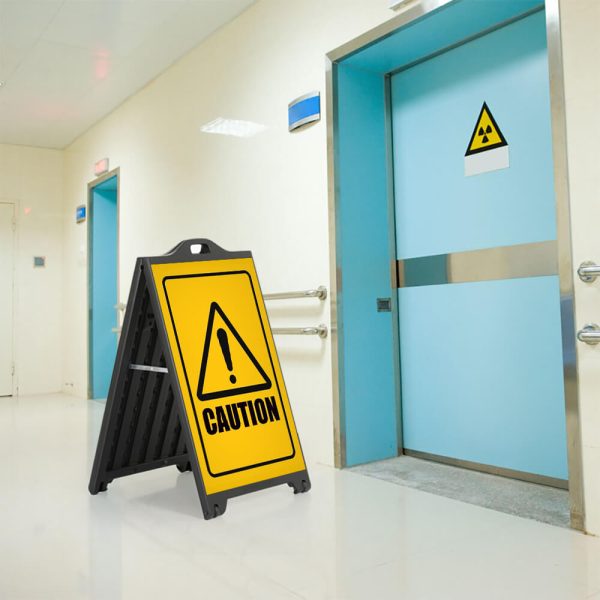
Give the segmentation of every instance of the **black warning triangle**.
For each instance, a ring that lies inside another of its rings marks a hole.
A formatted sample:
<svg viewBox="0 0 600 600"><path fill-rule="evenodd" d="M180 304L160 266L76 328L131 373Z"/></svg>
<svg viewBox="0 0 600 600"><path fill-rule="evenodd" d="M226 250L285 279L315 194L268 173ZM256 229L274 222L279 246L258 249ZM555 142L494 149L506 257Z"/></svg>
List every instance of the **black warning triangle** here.
<svg viewBox="0 0 600 600"><path fill-rule="evenodd" d="M271 381L260 364L217 302L211 302L200 371L197 393L198 400L204 401L216 399L269 389L272 385ZM238 378L233 375L223 376L219 378L216 390L214 385L207 389L206 380L211 368L211 360L219 360L219 366L225 363L230 371L233 367L230 350L230 343L233 339L239 346L250 365L251 376ZM226 328L220 327L214 333L215 317L217 313ZM211 352L211 344L216 344L218 351Z"/></svg>

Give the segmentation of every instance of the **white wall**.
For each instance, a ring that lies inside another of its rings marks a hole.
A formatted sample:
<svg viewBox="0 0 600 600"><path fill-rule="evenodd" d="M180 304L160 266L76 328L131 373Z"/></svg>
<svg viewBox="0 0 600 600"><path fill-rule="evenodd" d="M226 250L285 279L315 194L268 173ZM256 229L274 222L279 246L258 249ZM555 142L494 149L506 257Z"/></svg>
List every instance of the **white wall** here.
<svg viewBox="0 0 600 600"><path fill-rule="evenodd" d="M20 395L54 392L60 391L62 387L62 366L61 355L63 347L62 323L63 315L62 281L63 267L63 233L62 226L63 204L63 155L61 151L40 149L20 146L0 145L0 201L15 203L17 219L17 238L15 278L14 352L15 362L15 385ZM46 256L46 267L33 269L33 256Z"/></svg>
<svg viewBox="0 0 600 600"><path fill-rule="evenodd" d="M600 101L600 76L597 71L600 60L600 3L596 0L560 0L561 13L567 125L567 139L572 228L573 257L575 268L585 260L600 261L600 145L600 119L597 114ZM580 391L580 409L582 432L586 529L600 536L600 347L578 344ZM579 329L589 322L600 323L600 280L588 285L575 277L576 324Z"/></svg>
<svg viewBox="0 0 600 600"><path fill-rule="evenodd" d="M325 91L325 53L393 16L386 0L262 0L226 26L66 149L65 296L65 381L73 382L76 395L86 395L86 295L85 228L74 224L72 217L75 206L86 201L86 185L92 178L93 162L107 155L113 167L121 167L120 214L120 300L126 301L134 259L139 256L164 253L183 238L206 236L228 249L252 249L264 291L281 291L329 284L326 137L325 120L295 135L287 132L287 102L309 90ZM307 458L332 464L333 457L330 343L314 338L278 338L278 349ZM329 302L308 301L272 306L273 325L329 323ZM200 133L199 126L219 116L251 120L268 125L268 130L255 138L241 139Z"/></svg>

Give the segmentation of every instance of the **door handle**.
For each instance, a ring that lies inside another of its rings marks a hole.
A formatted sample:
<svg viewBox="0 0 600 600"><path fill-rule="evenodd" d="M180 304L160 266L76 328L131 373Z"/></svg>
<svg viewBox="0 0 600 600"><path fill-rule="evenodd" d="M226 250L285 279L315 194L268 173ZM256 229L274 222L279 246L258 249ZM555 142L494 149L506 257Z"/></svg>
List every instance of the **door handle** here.
<svg viewBox="0 0 600 600"><path fill-rule="evenodd" d="M578 267L577 273L580 279L584 282L589 283L594 281L600 274L600 265L598 265L592 261L585 261Z"/></svg>
<svg viewBox="0 0 600 600"><path fill-rule="evenodd" d="M590 345L597 345L600 341L600 326L594 323L585 325L577 334L577 339L582 342L586 343Z"/></svg>

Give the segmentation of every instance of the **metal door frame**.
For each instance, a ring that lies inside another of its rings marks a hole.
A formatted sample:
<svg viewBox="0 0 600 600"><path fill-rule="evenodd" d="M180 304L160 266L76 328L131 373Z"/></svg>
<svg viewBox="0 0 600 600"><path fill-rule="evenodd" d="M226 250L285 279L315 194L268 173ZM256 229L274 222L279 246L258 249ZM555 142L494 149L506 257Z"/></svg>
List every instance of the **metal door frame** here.
<svg viewBox="0 0 600 600"><path fill-rule="evenodd" d="M575 334L574 271L571 243L571 228L564 87L559 0L545 0L545 7L548 53L557 226L557 236L562 334L563 370L565 397L571 527L584 530L585 515L583 480L577 351ZM343 357L341 353L340 336L343 332L343 324L338 316L338 299L341 289L342 274L340 261L337 252L336 215L338 203L335 174L335 131L337 92L334 83L334 65L349 55L384 38L404 26L455 0L422 0L388 21L328 53L326 59L326 91L328 186L331 333L335 465L340 468L346 465L344 418L344 400L342 374ZM389 107L385 107L387 117L389 117ZM397 309L394 316L397 324ZM399 405L398 420L401 414Z"/></svg>
<svg viewBox="0 0 600 600"><path fill-rule="evenodd" d="M87 398L92 399L93 394L92 385L92 354L91 350L92 322L92 308L91 304L92 294L92 245L93 239L92 230L90 226L93 218L93 194L94 188L106 181L115 177L117 178L117 192L116 196L117 210L117 304L119 301L120 279L120 172L120 168L118 167L98 177L87 184L87 209L86 219L87 251L87 330L86 334L87 340Z"/></svg>
<svg viewBox="0 0 600 600"><path fill-rule="evenodd" d="M17 228L18 202L0 198L0 204L5 204L12 207L12 223L13 229L12 243L13 251L12 274L12 279L11 296L12 296L11 311L11 367L12 371L11 386L11 397L18 396L18 385L16 363L16 320L17 292L17 280L18 274L17 269L18 253L18 232Z"/></svg>

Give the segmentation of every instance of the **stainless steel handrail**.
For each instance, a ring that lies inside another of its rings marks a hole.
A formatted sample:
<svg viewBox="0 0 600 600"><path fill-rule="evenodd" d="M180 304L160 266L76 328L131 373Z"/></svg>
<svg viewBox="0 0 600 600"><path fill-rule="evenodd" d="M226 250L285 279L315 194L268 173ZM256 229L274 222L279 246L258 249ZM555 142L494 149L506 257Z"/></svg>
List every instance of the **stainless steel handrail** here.
<svg viewBox="0 0 600 600"><path fill-rule="evenodd" d="M600 266L591 261L586 261L581 264L577 271L579 278L583 281L587 283L592 282L600 275Z"/></svg>
<svg viewBox="0 0 600 600"><path fill-rule="evenodd" d="M327 288L324 286L317 287L319 288L300 291L283 292L279 293L264 294L263 296L264 300L280 300L284 299L307 298L316 298L320 300L325 300L327 297Z"/></svg>
<svg viewBox="0 0 600 600"><path fill-rule="evenodd" d="M595 345L600 343L600 325L594 324L588 324L581 329L581 330L577 332L577 339L582 342L586 343L590 345Z"/></svg>
<svg viewBox="0 0 600 600"><path fill-rule="evenodd" d="M327 337L328 333L328 327L324 324L320 324L315 327L294 327L272 328L272 333L275 335L317 335L323 339Z"/></svg>

